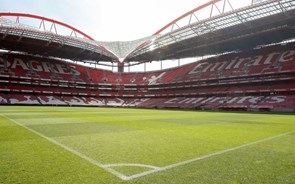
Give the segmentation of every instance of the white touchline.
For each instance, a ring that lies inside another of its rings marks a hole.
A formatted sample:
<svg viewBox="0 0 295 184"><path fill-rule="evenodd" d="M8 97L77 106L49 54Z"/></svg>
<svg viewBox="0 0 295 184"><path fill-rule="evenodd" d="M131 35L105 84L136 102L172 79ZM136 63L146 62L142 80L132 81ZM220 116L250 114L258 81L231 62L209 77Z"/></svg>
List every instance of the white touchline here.
<svg viewBox="0 0 295 184"><path fill-rule="evenodd" d="M36 131L10 118L3 114L0 115L4 117L18 125L26 129L47 140L57 145L78 156L103 169L109 172L123 180L130 180L138 178L154 173L171 169L180 166L184 165L200 160L219 155L229 152L233 151L249 146L256 144L274 139L294 133L295 133L295 131L293 131L281 134L263 139L242 145L228 149L220 151L199 157L169 165L162 167L150 166L152 165L126 163L122 164L102 164L84 154L77 151L61 143L60 143L53 139L48 137L43 134ZM134 166L150 168L153 170L151 170L129 176L127 176L117 171L110 168L111 167L118 167L121 166Z"/></svg>
<svg viewBox="0 0 295 184"><path fill-rule="evenodd" d="M105 170L122 179L122 180L126 180L128 177L110 168L106 167L102 164L84 154L77 151L49 137L45 136L45 135L30 128L20 123L19 123L15 120L10 118L3 114L0 115L13 122L19 126L20 126L43 138L53 143L78 156L99 167L104 169Z"/></svg>

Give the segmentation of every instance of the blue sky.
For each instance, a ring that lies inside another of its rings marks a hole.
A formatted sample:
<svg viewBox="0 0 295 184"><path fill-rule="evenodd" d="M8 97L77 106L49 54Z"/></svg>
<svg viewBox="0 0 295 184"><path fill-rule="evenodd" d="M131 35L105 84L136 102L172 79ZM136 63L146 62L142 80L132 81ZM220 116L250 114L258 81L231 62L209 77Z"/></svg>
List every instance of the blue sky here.
<svg viewBox="0 0 295 184"><path fill-rule="evenodd" d="M54 19L68 24L80 30L93 37L94 39L102 41L127 41L149 36L174 19L207 1L205 0L185 0L181 1L161 0L84 0L82 1L72 0L1 0L0 12L17 12L34 14Z"/></svg>

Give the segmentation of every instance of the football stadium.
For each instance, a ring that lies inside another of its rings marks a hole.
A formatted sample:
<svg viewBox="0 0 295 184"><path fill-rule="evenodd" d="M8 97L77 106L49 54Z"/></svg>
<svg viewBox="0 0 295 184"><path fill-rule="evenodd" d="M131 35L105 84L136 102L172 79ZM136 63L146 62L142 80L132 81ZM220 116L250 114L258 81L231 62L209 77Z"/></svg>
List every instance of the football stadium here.
<svg viewBox="0 0 295 184"><path fill-rule="evenodd" d="M235 0L208 0L165 25L153 34L131 41L102 41L96 40L81 29L60 20L29 13L11 12L0 12L0 184L31 183L115 183L181 184L194 183L295 183L295 82L295 28L295 0L245 0L239 7Z"/></svg>

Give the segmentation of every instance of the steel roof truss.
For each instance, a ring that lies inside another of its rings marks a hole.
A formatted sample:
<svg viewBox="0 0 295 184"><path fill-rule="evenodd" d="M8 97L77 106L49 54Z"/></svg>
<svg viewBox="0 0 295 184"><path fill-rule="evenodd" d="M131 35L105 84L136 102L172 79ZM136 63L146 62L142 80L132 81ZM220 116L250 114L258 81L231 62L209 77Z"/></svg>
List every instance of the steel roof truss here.
<svg viewBox="0 0 295 184"><path fill-rule="evenodd" d="M190 16L189 21L189 25L190 25L193 17L195 17L197 21L199 21L198 17L194 14L196 13L192 13Z"/></svg>

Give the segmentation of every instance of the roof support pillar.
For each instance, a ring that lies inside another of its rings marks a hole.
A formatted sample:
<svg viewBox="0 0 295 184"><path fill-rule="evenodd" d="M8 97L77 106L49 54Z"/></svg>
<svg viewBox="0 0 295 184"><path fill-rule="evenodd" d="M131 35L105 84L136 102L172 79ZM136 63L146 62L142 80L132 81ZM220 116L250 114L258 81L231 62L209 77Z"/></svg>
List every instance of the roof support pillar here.
<svg viewBox="0 0 295 184"><path fill-rule="evenodd" d="M124 63L122 62L117 61L118 65L118 71L119 73L123 73L124 71Z"/></svg>

